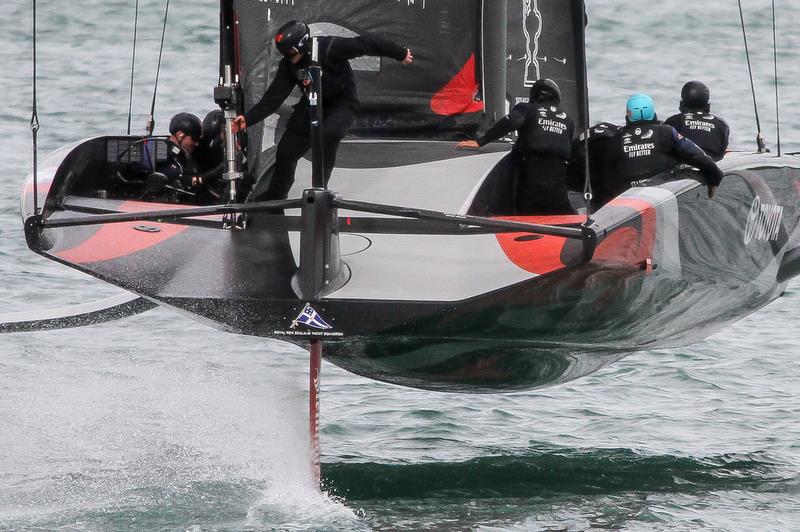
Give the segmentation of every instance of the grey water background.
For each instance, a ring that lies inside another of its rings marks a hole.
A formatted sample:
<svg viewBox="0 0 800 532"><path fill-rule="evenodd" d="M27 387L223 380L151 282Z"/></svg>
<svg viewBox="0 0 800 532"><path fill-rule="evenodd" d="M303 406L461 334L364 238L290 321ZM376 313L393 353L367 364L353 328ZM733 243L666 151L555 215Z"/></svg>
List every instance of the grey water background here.
<svg viewBox="0 0 800 532"><path fill-rule="evenodd" d="M81 329L0 336L0 530L588 530L800 530L800 346L798 281L794 281L783 298L703 342L681 349L640 352L578 382L533 392L486 396L450 395L404 389L358 378L326 363L323 367L322 428L324 494L313 489L308 464L305 351L288 344L225 334L161 309L134 318ZM641 90L653 94L662 118L675 111L682 82L699 77L711 85L713 108L731 122L733 149L753 149L756 129L736 3L732 0L637 2L626 0L590 0L588 32L592 119L621 122L627 95ZM134 0L39 0L39 74L40 154L93 135L126 131ZM25 247L18 211L19 186L31 167L31 2L7 0L0 5L0 52L4 99L0 117L0 313L75 304L117 293L114 288L34 255ZM172 0L157 105L157 131L164 132L170 116L177 111L208 112L216 76L216 1ZM784 150L800 151L800 100L798 63L800 3L778 0ZM770 1L744 1L763 130L774 151L776 139ZM164 1L141 0L133 131L141 133L150 103Z"/></svg>

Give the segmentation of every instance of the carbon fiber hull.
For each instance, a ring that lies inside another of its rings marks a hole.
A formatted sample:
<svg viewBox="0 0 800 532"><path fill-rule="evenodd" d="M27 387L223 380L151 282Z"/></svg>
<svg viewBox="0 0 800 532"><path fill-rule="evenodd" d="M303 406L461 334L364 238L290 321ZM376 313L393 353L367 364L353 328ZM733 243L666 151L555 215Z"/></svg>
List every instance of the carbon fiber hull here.
<svg viewBox="0 0 800 532"><path fill-rule="evenodd" d="M455 392L494 392L535 388L579 378L639 349L681 346L701 339L776 299L788 280L778 278L786 256L798 247L798 161L795 157L733 156L722 163L727 175L714 200L707 199L706 189L693 179L655 180L649 186L631 189L599 210L585 224L599 239L589 261L580 242L559 236L509 232L429 233L424 230L390 231L369 226L394 217L356 218L357 213L339 211L337 236L342 265L336 286L323 297L311 299L298 296L299 229L297 212L252 214L243 230L224 229L219 216L197 216L174 222L143 221L47 228L28 223L28 245L36 252L230 332L281 339L303 345L309 338L326 340L325 358L353 373L399 385ZM503 153L444 160L429 157L418 165L383 168L337 168L338 192L345 197L366 200L396 196L398 203L466 214L482 196ZM82 156L90 160L94 140L51 160L41 191L47 194L46 220L181 207L109 197L101 178L87 171L84 184L69 171ZM572 227L586 221L580 216L515 218L503 215L495 218ZM293 195L307 187L308 169L301 165ZM23 193L23 218L32 215L30 186ZM451 177L448 188L439 190L441 175Z"/></svg>

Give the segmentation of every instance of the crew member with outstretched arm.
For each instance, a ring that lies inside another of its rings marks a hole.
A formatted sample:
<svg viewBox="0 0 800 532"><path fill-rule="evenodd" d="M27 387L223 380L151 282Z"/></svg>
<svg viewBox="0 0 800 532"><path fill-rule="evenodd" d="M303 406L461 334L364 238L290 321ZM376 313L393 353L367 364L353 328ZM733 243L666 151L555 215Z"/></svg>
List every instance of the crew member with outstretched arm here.
<svg viewBox="0 0 800 532"><path fill-rule="evenodd" d="M276 111L297 85L303 92L303 97L295 107L277 147L274 174L266 194L261 200L285 199L293 183L297 162L310 147L310 111L307 91L311 82L308 71L310 66L311 38L309 26L299 21L290 21L279 28L274 39L276 46L283 56L274 78L260 101L246 113L237 117L233 124L233 131L237 132L264 119ZM322 72L322 91L325 180L326 185L336 161L336 152L340 142L353 123L359 104L354 76L348 60L366 55L390 57L407 65L414 60L410 49L379 37L370 35L362 35L354 38L323 36L318 37L318 42Z"/></svg>

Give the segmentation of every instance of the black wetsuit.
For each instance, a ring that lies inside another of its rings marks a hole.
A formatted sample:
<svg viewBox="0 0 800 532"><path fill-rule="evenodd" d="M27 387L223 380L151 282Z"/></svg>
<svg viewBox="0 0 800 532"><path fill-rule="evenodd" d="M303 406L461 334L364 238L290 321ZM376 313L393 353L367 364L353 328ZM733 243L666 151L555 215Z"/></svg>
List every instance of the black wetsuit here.
<svg viewBox="0 0 800 532"><path fill-rule="evenodd" d="M226 169L227 164L225 158L224 149L221 142L217 141L213 146L202 144L195 149L193 156L199 173L197 175L202 180L202 186L199 192L202 203L217 203L227 199L225 195L227 187L227 183L223 180L223 175Z"/></svg>
<svg viewBox="0 0 800 532"><path fill-rule="evenodd" d="M318 37L322 68L322 88L325 182L329 179L336 160L336 153L339 143L353 123L359 104L354 76L348 60L366 55L373 56L385 56L401 61L406 58L407 48L378 37L363 35L355 38L333 37ZM303 90L303 97L296 105L277 147L274 175L264 199L285 199L293 183L297 162L310 147L310 111L306 90L310 82L308 71L311 59L305 55L297 65L285 58L280 61L275 77L259 102L244 115L247 126L257 123L276 111L297 85Z"/></svg>
<svg viewBox="0 0 800 532"><path fill-rule="evenodd" d="M181 149L178 145L168 139L166 142L168 151L166 159L157 163L155 170L165 175L168 179L168 183L175 185L180 185L185 188L191 187L191 178L197 171L194 158L187 157L187 152Z"/></svg>
<svg viewBox="0 0 800 532"><path fill-rule="evenodd" d="M515 209L517 214L561 214L574 213L568 195L567 184L574 131L574 123L564 110L557 106L535 103L522 103L515 106L508 115L491 127L478 141L481 146L503 137L515 129L519 133L514 148L514 153L519 165L520 174L515 187Z"/></svg>
<svg viewBox="0 0 800 532"><path fill-rule="evenodd" d="M691 140L717 162L723 158L728 147L730 130L725 120L708 112L686 112L674 115L666 120L665 124L672 126L681 134Z"/></svg>
<svg viewBox="0 0 800 532"><path fill-rule="evenodd" d="M682 162L698 168L705 177L708 185L718 186L723 177L723 173L709 156L689 139L681 135L672 127L653 120L633 123L619 130L616 138L614 156L616 167L615 177L611 185L611 194L615 196L633 186L639 181L670 170Z"/></svg>

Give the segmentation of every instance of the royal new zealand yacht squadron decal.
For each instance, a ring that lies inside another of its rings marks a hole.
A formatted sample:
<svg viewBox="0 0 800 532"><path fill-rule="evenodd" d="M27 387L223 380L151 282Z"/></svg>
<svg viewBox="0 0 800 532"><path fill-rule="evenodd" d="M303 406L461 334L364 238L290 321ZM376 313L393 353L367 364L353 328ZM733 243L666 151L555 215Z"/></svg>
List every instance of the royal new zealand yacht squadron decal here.
<svg viewBox="0 0 800 532"><path fill-rule="evenodd" d="M275 331L275 335L288 336L317 337L341 337L344 333L333 331L334 327L327 322L317 310L308 303L307 303L292 321L287 330L279 331Z"/></svg>

